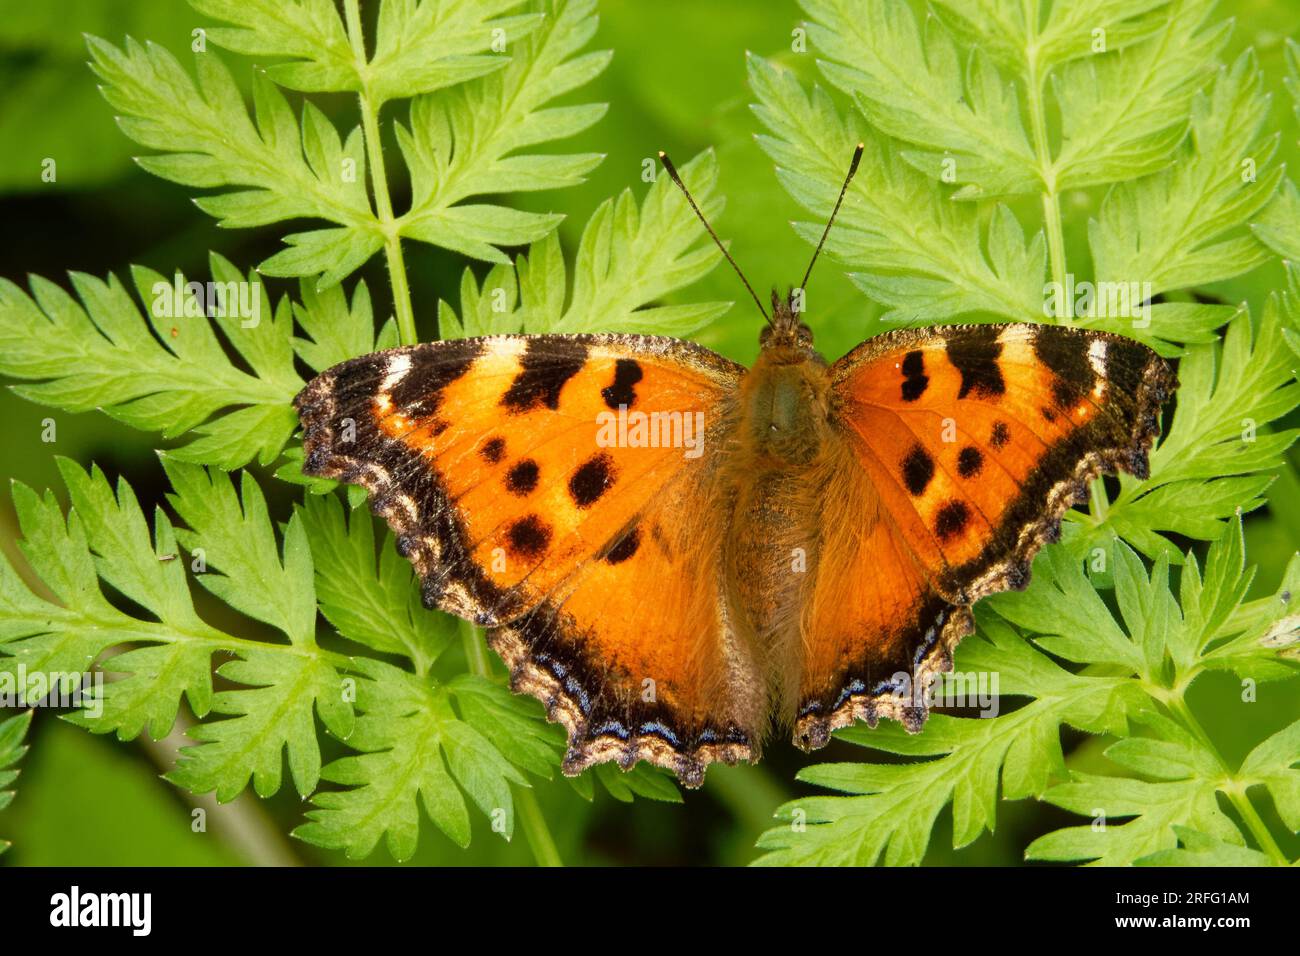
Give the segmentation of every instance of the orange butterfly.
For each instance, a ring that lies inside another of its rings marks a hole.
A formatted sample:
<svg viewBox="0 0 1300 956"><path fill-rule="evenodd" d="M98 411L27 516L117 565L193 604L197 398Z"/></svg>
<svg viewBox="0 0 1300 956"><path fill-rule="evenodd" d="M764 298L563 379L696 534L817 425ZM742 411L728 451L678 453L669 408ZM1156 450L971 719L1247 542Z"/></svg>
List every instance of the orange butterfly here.
<svg viewBox="0 0 1300 956"><path fill-rule="evenodd" d="M970 604L991 593L1026 586L1034 552L1058 533L1060 518L1097 474L1121 469L1144 477L1162 403L1177 383L1167 364L1146 347L1118 336L1045 325L969 325L893 331L871 339L829 366L815 350L792 297L774 294L760 356L749 370L691 342L644 335L510 335L428 343L362 356L323 372L295 399L305 429L306 473L363 485L422 578L424 602L491 629L488 640L509 668L512 689L535 696L568 732L567 775L611 759L626 769L643 759L672 770L686 787L699 787L709 762L754 759L771 722L793 723L795 744L805 749L823 747L834 729L887 716L918 732L927 714L923 688L952 665L952 649L973 628ZM670 161L664 165L704 221ZM862 154L859 146L835 211Z"/></svg>

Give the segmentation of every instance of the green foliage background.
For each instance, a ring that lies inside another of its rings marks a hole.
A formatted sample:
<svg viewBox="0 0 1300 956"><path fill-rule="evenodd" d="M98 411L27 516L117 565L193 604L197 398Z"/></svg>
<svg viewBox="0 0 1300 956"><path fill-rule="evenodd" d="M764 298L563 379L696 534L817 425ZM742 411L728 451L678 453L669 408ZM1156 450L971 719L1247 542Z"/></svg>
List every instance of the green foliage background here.
<svg viewBox="0 0 1300 956"><path fill-rule="evenodd" d="M143 150L118 131L88 69L83 31L120 44L125 34L155 41L189 64L190 30L203 19L183 3L118 0L0 0L0 275L25 287L28 272L67 285L67 270L128 278L130 265L206 278L212 249L244 270L280 252L282 228L221 230L191 205L192 190L151 176L130 161ZM791 31L805 16L793 2L667 0L653 4L602 3L599 29L584 49L615 51L605 71L561 102L610 104L599 123L545 151L604 155L578 186L508 196L509 207L537 214L563 213L558 245L571 265L587 222L604 201L630 187L641 200L643 162L663 147L682 160L712 148L727 209L714 222L757 285L793 283L810 247L788 223L810 218L784 188L756 134L773 134L749 108L757 99L745 50L782 65L803 83L825 82L810 56L791 53ZM159 773L171 767L176 741L119 743L110 736L91 736L41 711L28 731L20 782L11 782L19 744L18 723L0 724L0 834L12 841L5 864L347 863L344 853L285 836L303 822L304 803L287 783L265 801L246 791L228 806L197 797L211 815L207 834L191 832L191 801ZM761 855L755 845L780 806L826 792L794 774L807 760L778 740L758 767L711 768L707 787L680 803L634 798L616 774L579 796L565 780L531 780L561 857L575 863L750 863ZM103 500L107 487L60 473L55 454L127 479L147 515L183 484L207 479L172 462L170 483L154 455L158 435L109 423L102 414L53 412L6 391L0 395L4 476L36 489L66 489ZM1055 805L1035 800L1001 801L994 832L980 832L981 780L953 777L945 768L892 783L897 800L936 801L937 824L924 855L926 863L1013 864L1036 838L1079 823L1093 799L1096 778L1076 779ZM1236 767L1260 741L1300 718L1300 678L1261 684L1259 703L1241 703L1238 679L1226 669L1201 676L1189 700L1226 761ZM1288 90L1285 38L1300 36L1300 9L1290 2L1251 0L1231 5L1236 24L1220 57L1226 64L1251 47L1272 100L1265 132L1279 131L1277 162L1297 168L1300 135ZM1278 591L1300 537L1300 483L1292 450L1259 508L1244 520L1245 555L1258 569L1244 597L1263 602ZM834 263L826 261L812 284L810 319L823 352L832 359L878 329L880 311ZM406 836L416 863L491 864L533 862L525 839L501 840L477 810L465 819L470 847L463 849L427 821ZM420 337L433 336L435 303L446 299L470 322L461 280L466 257L409 241L404 246ZM239 608L267 625L253 624L200 588L191 589L202 620L219 631L260 640L276 627L294 641L303 637L289 610ZM1159 766L1160 753L1103 751L1114 740L1067 730L1062 741L1072 771L1107 775ZM757 322L742 301L691 337L742 362L757 354ZM1270 293L1288 283L1281 265L1275 260L1252 272L1196 289L1228 303L1249 301L1258 323ZM1086 220L1100 216L1099 189L1065 194L1067 261L1088 262ZM675 307L739 299L734 276L715 268L687 290L669 292L662 302ZM853 731L846 738L905 754L945 754L942 720L914 746L896 734ZM360 268L379 317L393 310L382 255ZM300 493L290 483L262 481L270 515L287 522ZM315 99L340 130L355 123L355 97L339 94ZM1300 842L1265 800L1262 811L1288 859L1300 858ZM0 545L16 559L17 515L7 496L0 505ZM874 783L832 770L811 777L823 785L870 794ZM998 608L1005 618L1039 633L1057 634L1012 599ZM819 763L863 761L863 747L839 740L817 757ZM189 758L172 779L208 783L222 774ZM1131 572L1133 591L1158 604L1160 588L1139 564ZM248 99L252 59L221 51ZM864 803L860 826L883 844L893 831L874 822L880 806ZM1034 201L1013 197L1011 207L1032 235L1041 212ZM1243 381L1270 361L1295 362L1283 348L1240 364ZM296 573L288 537L282 567L272 545L265 578ZM183 515L189 528L238 521L237 503L223 516ZM603 328L599 308L565 317L574 327ZM346 633L365 622L336 620L320 580L317 591L330 622ZM58 159L58 182L42 183L39 163L46 156ZM1134 814L1160 804L1154 791L1133 793ZM858 251L848 230L831 249L850 261ZM58 442L41 443L42 420L51 414L58 422ZM875 299L898 307L897 289L877 281ZM1099 642L1113 636L1093 618L1078 625ZM320 533L334 519L320 511L301 519ZM659 318L709 318L719 310L704 307ZM1070 848L1048 843L1040 856L1071 859ZM272 293L300 296L297 282L283 280ZM289 757L290 776L320 772ZM777 159L787 170L812 174L807 156L795 165ZM1151 558L1159 540L1129 538ZM1039 577L1069 593L1069 570L1050 579ZM764 845L783 860L780 829ZM347 752L326 739L326 762ZM1008 628L987 615L995 642ZM1183 845L1215 851L1195 833ZM945 788L958 790L955 823ZM367 861L391 862L382 844ZM970 846L952 851L954 827ZM641 781L641 790L667 795L654 781ZM1097 729L1115 729L1105 718L1090 715ZM392 182L403 207L409 186ZM897 850L919 834L900 833ZM390 177L402 167L390 156Z"/></svg>

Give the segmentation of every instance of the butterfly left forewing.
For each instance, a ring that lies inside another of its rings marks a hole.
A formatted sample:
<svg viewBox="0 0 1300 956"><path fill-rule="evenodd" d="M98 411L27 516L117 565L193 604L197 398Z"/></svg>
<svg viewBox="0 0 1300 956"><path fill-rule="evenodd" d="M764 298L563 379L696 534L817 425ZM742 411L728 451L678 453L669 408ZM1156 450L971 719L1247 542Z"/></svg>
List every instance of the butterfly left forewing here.
<svg viewBox="0 0 1300 956"><path fill-rule="evenodd" d="M387 519L420 574L427 603L497 630L489 638L510 666L513 685L538 697L570 733L569 773L603 760L651 759L696 785L708 760L747 757L755 706L722 675L747 667L736 655L716 582L717 534L709 530L717 457L740 368L698 346L654 336L502 336L425 344L362 357L328 370L307 386L297 401L304 428L305 472L361 484L370 492L372 509ZM693 538L684 517L693 512L703 517Z"/></svg>
<svg viewBox="0 0 1300 956"><path fill-rule="evenodd" d="M950 663L951 649L969 629L968 605L989 594L1027 584L1031 559L1042 544L1055 538L1063 512L1086 495L1086 482L1099 474L1122 470L1144 477L1162 403L1177 384L1167 364L1144 346L1115 335L1039 325L981 325L898 331L868 341L832 366L833 416L844 445L870 490L864 494L882 516L871 528L878 542L864 547L860 534L826 544L805 631L815 643L805 666L799 704L801 738L821 742L829 730L878 712L903 717L914 730L925 712L916 710L925 681ZM872 576L894 582L910 603L883 624L865 601L851 624L835 611L835 591ZM903 713L889 672L901 657L914 671L912 708Z"/></svg>

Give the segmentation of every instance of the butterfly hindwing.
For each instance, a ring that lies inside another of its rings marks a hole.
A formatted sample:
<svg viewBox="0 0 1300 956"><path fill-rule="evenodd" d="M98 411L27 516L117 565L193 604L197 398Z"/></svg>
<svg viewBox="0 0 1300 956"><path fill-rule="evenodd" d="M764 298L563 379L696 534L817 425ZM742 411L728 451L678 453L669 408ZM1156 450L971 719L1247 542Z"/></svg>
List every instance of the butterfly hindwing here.
<svg viewBox="0 0 1300 956"><path fill-rule="evenodd" d="M917 729L924 714L921 690L935 672L950 667L952 646L970 629L969 605L985 595L1027 585L1030 562L1041 544L1055 539L1064 510L1085 498L1088 480L1120 469L1145 478L1149 449L1159 429L1159 409L1176 384L1169 366L1147 347L1115 335L1050 326L1016 324L941 327L889 333L868 341L831 366L835 424L860 473L837 484L840 498L854 488L865 530L848 534L825 521L828 541L804 627L812 642L804 668L796 741L818 743L834 728L884 712ZM902 701L895 678L900 662L913 672L911 700Z"/></svg>
<svg viewBox="0 0 1300 956"><path fill-rule="evenodd" d="M687 784L698 784L707 761L747 758L762 704L748 696L752 667L730 634L718 572L723 507L709 507L718 494L717 455L742 369L696 345L652 336L504 336L432 343L364 356L331 369L312 382L297 399L305 433L306 473L362 484L422 578L425 602L493 629L488 639L510 667L512 685L539 698L571 736L566 773L612 758L627 766L642 758L673 769Z"/></svg>

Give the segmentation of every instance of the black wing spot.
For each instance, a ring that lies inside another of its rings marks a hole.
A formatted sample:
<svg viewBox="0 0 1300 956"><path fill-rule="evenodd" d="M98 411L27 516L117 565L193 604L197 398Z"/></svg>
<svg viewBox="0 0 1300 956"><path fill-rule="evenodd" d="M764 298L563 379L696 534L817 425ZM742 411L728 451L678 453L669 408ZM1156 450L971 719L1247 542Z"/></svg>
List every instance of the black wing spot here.
<svg viewBox="0 0 1300 956"><path fill-rule="evenodd" d="M537 461L530 459L524 459L511 467L506 476L506 486L511 493L521 497L527 496L538 486L540 471Z"/></svg>
<svg viewBox="0 0 1300 956"><path fill-rule="evenodd" d="M570 497L579 508L587 508L599 500L613 483L615 474L612 459L607 453L600 453L587 460L572 475L569 482Z"/></svg>
<svg viewBox="0 0 1300 956"><path fill-rule="evenodd" d="M504 458L506 445L504 438L499 436L491 439L484 444L480 450L480 455L488 464L497 464Z"/></svg>
<svg viewBox="0 0 1300 956"><path fill-rule="evenodd" d="M636 401L635 385L643 378L643 370L637 361L630 359L617 359L613 384L602 389L601 394L607 406L615 410L621 407L630 408Z"/></svg>
<svg viewBox="0 0 1300 956"><path fill-rule="evenodd" d="M543 346L531 340L520 359L520 370L501 400L501 405L516 414L544 406L552 410L558 410L561 390L565 383L580 371L586 361L587 351L586 346L571 342L553 343Z"/></svg>
<svg viewBox="0 0 1300 956"><path fill-rule="evenodd" d="M1000 449L1010 442L1010 434L1008 425L1003 421L994 421L990 436L990 444L995 449Z"/></svg>
<svg viewBox="0 0 1300 956"><path fill-rule="evenodd" d="M926 488L933 477L935 470L934 460L924 448L918 444L913 447L902 463L902 473L905 485L910 493L915 497L924 494Z"/></svg>
<svg viewBox="0 0 1300 956"><path fill-rule="evenodd" d="M963 478L971 478L979 473L983 465L983 454L974 446L968 445L961 449L958 455L958 473Z"/></svg>
<svg viewBox="0 0 1300 956"><path fill-rule="evenodd" d="M999 363L1003 345L997 340L1001 330L996 326L987 325L972 327L951 333L946 342L947 357L962 376L958 398L962 399L972 394L980 398L995 398L1005 393L1005 384Z"/></svg>
<svg viewBox="0 0 1300 956"><path fill-rule="evenodd" d="M552 530L537 515L533 514L517 520L510 526L507 532L508 545L511 553L519 557L534 558L545 552L551 540Z"/></svg>
<svg viewBox="0 0 1300 956"><path fill-rule="evenodd" d="M639 549L640 541L640 535L638 527L633 527L618 543L605 554L604 559L610 564L619 564L633 557Z"/></svg>
<svg viewBox="0 0 1300 956"><path fill-rule="evenodd" d="M935 525L935 533L941 541L945 541L961 533L969 522L970 512L965 502L958 500L951 500L942 506L937 513Z"/></svg>
<svg viewBox="0 0 1300 956"><path fill-rule="evenodd" d="M929 379L925 372L923 351L913 350L906 354L902 363L901 368L904 378L901 395L903 400L909 402L917 400L927 390Z"/></svg>

